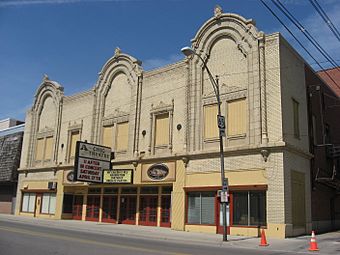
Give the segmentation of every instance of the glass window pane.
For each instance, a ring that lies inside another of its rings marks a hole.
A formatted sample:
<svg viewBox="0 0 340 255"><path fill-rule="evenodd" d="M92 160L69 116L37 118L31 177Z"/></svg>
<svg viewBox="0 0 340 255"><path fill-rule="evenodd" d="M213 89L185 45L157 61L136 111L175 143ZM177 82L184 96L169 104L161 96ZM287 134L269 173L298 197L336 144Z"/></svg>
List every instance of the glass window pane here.
<svg viewBox="0 0 340 255"><path fill-rule="evenodd" d="M191 224L199 224L201 223L200 218L200 210L201 206L200 201L200 193L191 193L189 194L188 195L188 223Z"/></svg>
<svg viewBox="0 0 340 255"><path fill-rule="evenodd" d="M63 213L72 213L73 202L73 198L74 198L73 194L64 194L63 201Z"/></svg>
<svg viewBox="0 0 340 255"><path fill-rule="evenodd" d="M36 194L34 193L29 193L29 199L28 212L34 212L35 206L35 202Z"/></svg>
<svg viewBox="0 0 340 255"><path fill-rule="evenodd" d="M41 213L45 213L45 214L49 213L49 203L50 197L49 193L44 193L43 196L42 200L42 204Z"/></svg>
<svg viewBox="0 0 340 255"><path fill-rule="evenodd" d="M171 194L172 190L172 186L168 186L170 187L162 187L162 194Z"/></svg>
<svg viewBox="0 0 340 255"><path fill-rule="evenodd" d="M22 206L22 210L23 212L27 212L28 211L29 203L29 193L24 193L23 195Z"/></svg>
<svg viewBox="0 0 340 255"><path fill-rule="evenodd" d="M248 192L236 192L234 193L233 194L233 225L248 225Z"/></svg>
<svg viewBox="0 0 340 255"><path fill-rule="evenodd" d="M137 188L133 187L125 187L127 188L122 188L121 193L122 194L137 194Z"/></svg>
<svg viewBox="0 0 340 255"><path fill-rule="evenodd" d="M50 214L55 214L56 200L56 195L55 193L51 193L50 196L49 211Z"/></svg>
<svg viewBox="0 0 340 255"><path fill-rule="evenodd" d="M201 224L215 224L215 194L212 192L208 192L210 193L201 193Z"/></svg>
<svg viewBox="0 0 340 255"><path fill-rule="evenodd" d="M261 191L253 191L251 192L250 193L250 225L261 226L267 225L266 224L266 197L265 192Z"/></svg>
<svg viewBox="0 0 340 255"><path fill-rule="evenodd" d="M158 194L158 187L142 187L140 191L141 194Z"/></svg>

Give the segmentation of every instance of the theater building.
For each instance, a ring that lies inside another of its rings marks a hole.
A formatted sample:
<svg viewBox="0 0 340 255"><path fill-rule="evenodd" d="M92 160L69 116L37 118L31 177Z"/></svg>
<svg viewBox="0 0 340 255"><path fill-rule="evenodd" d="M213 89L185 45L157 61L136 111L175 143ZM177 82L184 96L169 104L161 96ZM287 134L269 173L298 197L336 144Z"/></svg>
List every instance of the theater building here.
<svg viewBox="0 0 340 255"><path fill-rule="evenodd" d="M217 106L216 98L207 73L198 57L184 57L181 61L150 71L143 71L140 61L117 48L113 56L102 66L96 85L91 89L72 96L65 96L61 85L45 76L34 97L34 102L26 117L25 133L18 187L16 214L57 219L71 219L172 228L176 230L217 233L221 232L221 216L218 193L221 187L218 128L216 124ZM235 14L226 14L217 6L213 17L205 22L192 40L192 47L205 60L211 71L219 77L222 111L226 118L226 135L223 139L224 144L225 174L229 181L228 232L232 235L258 236L259 228L264 228L268 237L282 238L307 233L311 230L310 158L308 136L307 105L305 79L305 62L279 33L265 35L255 27L255 22ZM114 154L112 169L117 170L117 182L109 184L95 184L73 181L75 146L77 140L111 147Z"/></svg>

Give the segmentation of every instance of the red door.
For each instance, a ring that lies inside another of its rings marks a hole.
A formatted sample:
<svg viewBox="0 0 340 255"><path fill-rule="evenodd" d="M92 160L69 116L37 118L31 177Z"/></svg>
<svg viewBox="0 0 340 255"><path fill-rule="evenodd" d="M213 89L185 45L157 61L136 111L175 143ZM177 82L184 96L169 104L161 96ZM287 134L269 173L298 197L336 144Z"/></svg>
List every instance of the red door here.
<svg viewBox="0 0 340 255"><path fill-rule="evenodd" d="M216 224L217 230L215 231L219 234L223 234L223 220L222 215L223 217L222 211L222 207L220 203L220 199L216 197L215 201L216 205ZM227 204L226 213L227 223L226 221L227 227L227 234L230 234L230 227L232 216L232 196L233 195L229 194L229 203Z"/></svg>
<svg viewBox="0 0 340 255"><path fill-rule="evenodd" d="M120 218L119 223L126 224L135 224L136 222L136 200L137 202L136 196L121 196L120 201Z"/></svg>
<svg viewBox="0 0 340 255"><path fill-rule="evenodd" d="M104 222L108 222L115 223L117 219L117 196L104 196L103 198L102 217L102 221Z"/></svg>
<svg viewBox="0 0 340 255"><path fill-rule="evenodd" d="M86 216L86 220L89 221L99 221L99 216L100 200L100 196L88 196L87 199Z"/></svg>
<svg viewBox="0 0 340 255"><path fill-rule="evenodd" d="M75 195L74 198L72 213L73 219L77 220L81 220L82 218L82 214L83 200L83 196L81 195Z"/></svg>
<svg viewBox="0 0 340 255"><path fill-rule="evenodd" d="M161 217L160 226L163 227L171 227L170 215L171 211L171 196L169 195L165 196L162 196L161 201Z"/></svg>
<svg viewBox="0 0 340 255"><path fill-rule="evenodd" d="M139 221L139 225L156 226L157 224L157 211L158 197L156 196L141 196L140 199Z"/></svg>

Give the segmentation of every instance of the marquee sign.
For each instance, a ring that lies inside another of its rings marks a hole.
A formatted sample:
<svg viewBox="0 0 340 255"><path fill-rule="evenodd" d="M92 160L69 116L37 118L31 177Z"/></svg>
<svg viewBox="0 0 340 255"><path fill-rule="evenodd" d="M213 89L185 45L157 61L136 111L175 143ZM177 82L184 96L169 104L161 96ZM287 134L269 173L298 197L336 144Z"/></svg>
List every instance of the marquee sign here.
<svg viewBox="0 0 340 255"><path fill-rule="evenodd" d="M133 173L132 169L115 169L109 170L105 169L103 173L103 183L118 184L131 184L133 181Z"/></svg>
<svg viewBox="0 0 340 255"><path fill-rule="evenodd" d="M110 169L111 161L111 148L80 141L77 141L76 148L76 156L74 168L75 170L74 177L74 181L79 181L99 183L103 183L103 169Z"/></svg>

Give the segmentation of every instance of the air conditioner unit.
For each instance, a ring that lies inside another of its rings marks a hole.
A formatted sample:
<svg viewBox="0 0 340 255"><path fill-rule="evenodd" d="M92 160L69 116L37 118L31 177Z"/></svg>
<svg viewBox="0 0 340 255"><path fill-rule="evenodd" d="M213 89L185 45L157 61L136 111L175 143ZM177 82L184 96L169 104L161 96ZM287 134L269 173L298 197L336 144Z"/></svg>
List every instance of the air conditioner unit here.
<svg viewBox="0 0 340 255"><path fill-rule="evenodd" d="M48 188L49 190L53 190L57 189L57 182L48 182Z"/></svg>

